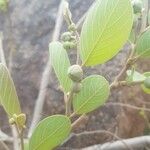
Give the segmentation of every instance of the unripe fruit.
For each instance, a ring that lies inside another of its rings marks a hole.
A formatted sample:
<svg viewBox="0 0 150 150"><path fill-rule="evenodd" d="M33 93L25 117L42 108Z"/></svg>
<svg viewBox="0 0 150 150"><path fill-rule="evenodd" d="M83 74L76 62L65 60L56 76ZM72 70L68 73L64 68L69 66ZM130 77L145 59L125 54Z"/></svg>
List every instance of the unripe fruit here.
<svg viewBox="0 0 150 150"><path fill-rule="evenodd" d="M83 76L83 72L82 68L78 65L74 65L70 67L69 67L68 71L68 75L71 80L75 82L80 82L82 80Z"/></svg>
<svg viewBox="0 0 150 150"><path fill-rule="evenodd" d="M16 124L15 123L15 119L14 118L10 118L9 120L9 124L12 125Z"/></svg>
<svg viewBox="0 0 150 150"><path fill-rule="evenodd" d="M77 30L76 25L73 23L68 27L69 31L73 31L73 32Z"/></svg>
<svg viewBox="0 0 150 150"><path fill-rule="evenodd" d="M82 84L80 83L74 83L73 86L73 92L75 93L79 93L82 87Z"/></svg>
<svg viewBox="0 0 150 150"><path fill-rule="evenodd" d="M6 12L8 7L8 1L6 0L0 0L0 10Z"/></svg>
<svg viewBox="0 0 150 150"><path fill-rule="evenodd" d="M144 82L144 86L149 89L150 89L150 77L147 77Z"/></svg>
<svg viewBox="0 0 150 150"><path fill-rule="evenodd" d="M72 37L72 34L70 32L66 32L61 35L61 40L65 42L66 41L70 41Z"/></svg>
<svg viewBox="0 0 150 150"><path fill-rule="evenodd" d="M68 50L76 47L76 44L73 42L71 42L67 41L63 43L63 45L64 49Z"/></svg>
<svg viewBox="0 0 150 150"><path fill-rule="evenodd" d="M143 12L142 11L142 1L140 0L134 0L132 1L133 9L135 14Z"/></svg>

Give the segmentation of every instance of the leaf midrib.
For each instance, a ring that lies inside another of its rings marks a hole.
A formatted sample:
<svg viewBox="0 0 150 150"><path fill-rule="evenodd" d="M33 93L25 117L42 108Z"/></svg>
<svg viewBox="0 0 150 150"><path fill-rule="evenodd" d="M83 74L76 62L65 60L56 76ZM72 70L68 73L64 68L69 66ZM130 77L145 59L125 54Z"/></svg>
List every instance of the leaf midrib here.
<svg viewBox="0 0 150 150"><path fill-rule="evenodd" d="M55 131L48 136L46 137L48 138L44 138L37 146L34 150L37 150L39 146L43 143L49 138L55 134L59 129L63 127L65 123L63 123L58 129L54 130Z"/></svg>
<svg viewBox="0 0 150 150"><path fill-rule="evenodd" d="M74 113L76 113L82 109L94 96L98 93L99 93L99 90L104 87L104 84L101 88L97 88L99 89L95 91L93 95L86 100L79 108L80 109L76 110L76 112Z"/></svg>

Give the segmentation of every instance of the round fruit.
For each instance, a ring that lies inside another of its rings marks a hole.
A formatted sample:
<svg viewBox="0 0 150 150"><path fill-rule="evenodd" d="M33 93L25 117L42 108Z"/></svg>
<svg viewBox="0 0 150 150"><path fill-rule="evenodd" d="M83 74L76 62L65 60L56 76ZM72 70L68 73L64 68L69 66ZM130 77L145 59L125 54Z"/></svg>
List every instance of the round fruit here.
<svg viewBox="0 0 150 150"><path fill-rule="evenodd" d="M77 30L76 25L73 23L68 27L69 31L73 31L73 32Z"/></svg>
<svg viewBox="0 0 150 150"><path fill-rule="evenodd" d="M149 89L150 89L150 77L147 77L144 82L144 86Z"/></svg>
<svg viewBox="0 0 150 150"><path fill-rule="evenodd" d="M73 92L75 93L79 93L82 87L82 84L80 83L74 83L73 86Z"/></svg>
<svg viewBox="0 0 150 150"><path fill-rule="evenodd" d="M150 87L149 89L150 83L150 72L145 72L144 75L146 78L143 84L141 85L143 90L146 94L150 94Z"/></svg>
<svg viewBox="0 0 150 150"><path fill-rule="evenodd" d="M81 67L82 66L76 65L72 65L74 66L70 66L68 70L68 75L71 80L75 82L80 82L82 80L83 76L83 71Z"/></svg>
<svg viewBox="0 0 150 150"><path fill-rule="evenodd" d="M72 34L70 32L66 32L61 35L61 40L64 41L70 41L72 37Z"/></svg>
<svg viewBox="0 0 150 150"><path fill-rule="evenodd" d="M142 11L142 1L140 0L134 0L132 1L133 9L135 14L143 12Z"/></svg>
<svg viewBox="0 0 150 150"><path fill-rule="evenodd" d="M64 49L68 50L76 47L76 44L73 42L71 42L67 41L63 43L63 45Z"/></svg>

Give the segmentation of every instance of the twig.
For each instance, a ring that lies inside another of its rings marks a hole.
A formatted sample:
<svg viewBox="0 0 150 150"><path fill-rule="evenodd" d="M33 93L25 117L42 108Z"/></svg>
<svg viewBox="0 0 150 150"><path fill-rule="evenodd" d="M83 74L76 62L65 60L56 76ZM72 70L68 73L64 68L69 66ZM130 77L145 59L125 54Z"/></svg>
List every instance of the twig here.
<svg viewBox="0 0 150 150"><path fill-rule="evenodd" d="M123 140L126 145L130 146L132 149L137 150L141 150L145 148L146 147L150 147L150 136L143 136L141 137L137 137L129 139L127 139ZM92 146L85 148L81 149L84 150L126 150L126 148L122 142L122 140L121 141L119 140L120 141L112 142L114 143L110 142L104 144L100 144Z"/></svg>
<svg viewBox="0 0 150 150"><path fill-rule="evenodd" d="M121 86L132 86L139 85L143 83L143 81L133 82L129 83L126 81L120 81L116 82L114 85L114 83L110 85L110 88L117 88Z"/></svg>
<svg viewBox="0 0 150 150"><path fill-rule="evenodd" d="M72 129L74 129L84 122L85 121L87 120L87 117L84 113L83 115L79 117L76 121L72 123L72 126L71 124Z"/></svg>
<svg viewBox="0 0 150 150"><path fill-rule="evenodd" d="M18 135L15 127L13 126L11 126L12 133L13 137L13 142L14 150L19 150L18 139Z"/></svg>
<svg viewBox="0 0 150 150"><path fill-rule="evenodd" d="M131 47L131 51L129 56L124 66L120 72L116 77L115 79L110 86L111 87L115 86L118 82L124 75L129 68L134 64L132 63L136 63L135 62L133 58L135 49L134 50L135 47L132 43Z"/></svg>
<svg viewBox="0 0 150 150"><path fill-rule="evenodd" d="M66 114L68 117L71 113L71 106L73 98L74 92L73 93L72 89L68 96L66 102Z"/></svg>
<svg viewBox="0 0 150 150"><path fill-rule="evenodd" d="M37 123L39 122L41 115L40 115L42 111L43 107L46 94L47 88L49 82L48 82L50 78L51 68L51 64L50 60L49 60L44 70L42 77L41 84L37 100L36 99L35 109L34 107L33 119L28 133L28 137L30 137L32 135L32 131L33 131ZM58 12L57 17L56 23L53 35L53 37L52 41L57 40L59 36L63 20L62 17L63 19L63 5L65 0L61 0L61 3L60 3Z"/></svg>
<svg viewBox="0 0 150 150"><path fill-rule="evenodd" d="M2 146L5 150L9 150L8 146L2 141L0 141L0 142Z"/></svg>
<svg viewBox="0 0 150 150"><path fill-rule="evenodd" d="M110 103L106 103L105 106L114 106L127 107L132 109L139 110L139 111L142 110L149 112L150 112L150 109L141 107L138 107L133 105L121 103L117 102L118 103L112 102L108 102Z"/></svg>
<svg viewBox="0 0 150 150"><path fill-rule="evenodd" d="M3 40L3 36L1 32L0 35L0 59L2 63L6 66L6 62L4 53L3 48L2 42Z"/></svg>
<svg viewBox="0 0 150 150"><path fill-rule="evenodd" d="M143 0L143 4L144 10L142 13L142 17L141 26L140 32L142 33L145 29L147 25L147 21L148 9L148 0Z"/></svg>
<svg viewBox="0 0 150 150"><path fill-rule="evenodd" d="M20 135L20 140L21 150L24 150L24 144L23 131L25 130L21 129L21 131L19 135Z"/></svg>
<svg viewBox="0 0 150 150"><path fill-rule="evenodd" d="M125 149L126 147L126 150L129 149L130 150L134 150L125 142L124 141L124 140L119 137L115 134L109 131L103 130L97 130L93 131L85 131L77 134L73 133L71 135L67 141L65 141L65 143L70 139L73 137L78 137L76 138L83 136L87 136L88 135L89 136L97 134L107 134L111 136L115 137L115 139L119 140L122 144ZM111 143L107 144L107 146L105 150L107 150L108 147L108 150L110 145L111 147ZM96 150L102 150L101 147L101 146L98 147L100 148ZM114 149L117 150L121 150L119 149ZM83 149L86 150L86 149L87 148Z"/></svg>

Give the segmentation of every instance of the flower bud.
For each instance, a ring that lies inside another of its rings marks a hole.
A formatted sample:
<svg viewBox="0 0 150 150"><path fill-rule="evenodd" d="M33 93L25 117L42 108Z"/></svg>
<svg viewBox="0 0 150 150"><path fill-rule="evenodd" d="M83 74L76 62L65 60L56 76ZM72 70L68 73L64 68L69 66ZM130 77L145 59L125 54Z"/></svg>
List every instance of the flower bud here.
<svg viewBox="0 0 150 150"><path fill-rule="evenodd" d="M143 12L142 11L142 1L140 0L134 0L132 1L133 9L135 14Z"/></svg>
<svg viewBox="0 0 150 150"><path fill-rule="evenodd" d="M82 80L83 76L83 72L82 68L78 65L74 65L70 67L69 67L68 71L68 75L71 80L75 82L80 82Z"/></svg>
<svg viewBox="0 0 150 150"><path fill-rule="evenodd" d="M144 86L149 89L150 89L150 77L147 77L144 82Z"/></svg>

